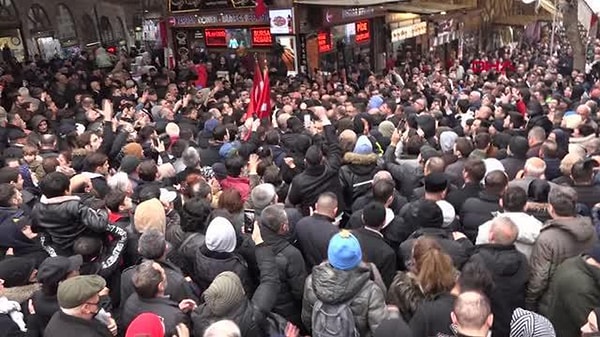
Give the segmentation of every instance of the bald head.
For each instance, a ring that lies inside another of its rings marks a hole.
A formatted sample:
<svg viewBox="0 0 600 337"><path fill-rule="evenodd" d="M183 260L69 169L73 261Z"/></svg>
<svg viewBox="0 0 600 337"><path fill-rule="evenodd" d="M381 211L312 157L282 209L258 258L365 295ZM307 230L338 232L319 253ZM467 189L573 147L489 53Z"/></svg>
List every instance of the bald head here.
<svg viewBox="0 0 600 337"><path fill-rule="evenodd" d="M241 333L239 328L233 321L227 320L221 320L210 325L206 330L203 337L241 337Z"/></svg>
<svg viewBox="0 0 600 337"><path fill-rule="evenodd" d="M456 324L461 335L485 336L492 324L493 320L490 303L486 296L478 292L472 291L468 291L459 295L455 302L453 311L451 317L454 324ZM482 332L486 332L483 334L479 334Z"/></svg>
<svg viewBox="0 0 600 337"><path fill-rule="evenodd" d="M489 242L502 245L512 245L516 241L518 234L518 228L510 218L503 216L494 219L492 222L489 235Z"/></svg>
<svg viewBox="0 0 600 337"><path fill-rule="evenodd" d="M525 174L525 176L538 178L542 178L544 174L546 169L546 165L544 161L541 159L537 157L532 157L526 161L524 168Z"/></svg>
<svg viewBox="0 0 600 337"><path fill-rule="evenodd" d="M591 112L591 110L589 106L585 104L582 104L578 106L576 110L576 113L582 117L582 119L586 120L590 116Z"/></svg>
<svg viewBox="0 0 600 337"><path fill-rule="evenodd" d="M282 108L282 110L286 113L283 113L277 117L277 123L280 129L285 130L287 129L287 123L288 119L292 116L286 111L286 107L287 107L291 110L292 109L291 106L287 105Z"/></svg>
<svg viewBox="0 0 600 337"><path fill-rule="evenodd" d="M393 182L393 178L389 171L383 170L381 170L376 173L373 178L373 185L379 181L388 181Z"/></svg>
<svg viewBox="0 0 600 337"><path fill-rule="evenodd" d="M315 212L321 214L334 218L337 213L338 201L336 195L330 192L325 192L320 195L316 204L315 208Z"/></svg>

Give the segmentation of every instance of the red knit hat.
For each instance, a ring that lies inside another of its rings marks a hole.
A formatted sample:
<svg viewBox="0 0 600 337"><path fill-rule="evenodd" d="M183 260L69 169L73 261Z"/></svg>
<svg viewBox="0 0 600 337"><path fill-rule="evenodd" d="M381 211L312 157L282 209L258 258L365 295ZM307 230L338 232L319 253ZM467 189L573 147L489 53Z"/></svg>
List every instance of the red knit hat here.
<svg viewBox="0 0 600 337"><path fill-rule="evenodd" d="M138 336L151 337L165 337L165 329L162 318L157 315L153 313L147 313L143 313L137 316L130 324L126 331L125 337L134 337Z"/></svg>

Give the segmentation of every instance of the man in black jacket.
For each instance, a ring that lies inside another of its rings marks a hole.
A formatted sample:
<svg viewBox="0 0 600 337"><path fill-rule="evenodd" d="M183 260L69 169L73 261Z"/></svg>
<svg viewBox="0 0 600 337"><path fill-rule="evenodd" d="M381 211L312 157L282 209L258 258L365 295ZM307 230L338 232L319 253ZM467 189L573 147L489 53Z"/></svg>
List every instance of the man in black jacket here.
<svg viewBox="0 0 600 337"><path fill-rule="evenodd" d="M380 232L385 223L386 217L386 210L383 204L376 202L372 202L365 207L362 212L362 217L363 227L352 231L358 240L363 251L363 257L366 262L373 263L378 269L386 286L389 287L396 273L396 258L394 250L384 241L384 236Z"/></svg>
<svg viewBox="0 0 600 337"><path fill-rule="evenodd" d="M186 280L180 269L166 259L167 249L167 243L164 236L160 231L153 229L149 229L142 234L138 242L138 251L142 258L147 260L151 260L159 264L164 271L166 276L167 284L165 290L165 294L175 301L180 302L186 299L198 300L194 292L193 294L191 281ZM132 277L134 274L137 266L133 266L124 270L121 277L120 291L121 297L121 305L124 305L129 297L135 292L135 288Z"/></svg>
<svg viewBox="0 0 600 337"><path fill-rule="evenodd" d="M484 162L479 159L468 159L463 170L463 178L465 183L460 189L456 190L450 191L446 197L446 200L454 207L457 214L459 213L465 200L469 198L478 196L482 189L480 184L484 177L486 171Z"/></svg>
<svg viewBox="0 0 600 337"><path fill-rule="evenodd" d="M343 203L342 188L338 175L342 164L341 151L335 132L335 129L328 118L324 108L320 107L315 112L322 122L328 149L326 164L324 155L320 146L316 145L311 146L307 151L305 157L306 169L292 180L288 195L288 203L302 210L305 216L310 214L310 209L315 203L321 194L325 192L333 192L337 197L339 210L346 209Z"/></svg>
<svg viewBox="0 0 600 337"><path fill-rule="evenodd" d="M260 271L260 284L250 300L245 293L241 281L236 274L228 271L219 274L203 294L205 302L192 312L193 336L201 336L211 323L224 319L229 319L236 323L240 329L242 337L260 337L268 335L264 328L268 325L267 316L273 308L280 288L276 262L271 247L265 246L261 233L260 227L256 225L252 234L252 239L256 246L255 252Z"/></svg>
<svg viewBox="0 0 600 337"><path fill-rule="evenodd" d="M518 234L518 228L509 217L498 217L492 223L489 234L489 243L474 247L473 254L467 264L477 260L482 266L486 266L492 276L495 286L490 294L494 319L492 330L494 336L509 336L512 312L517 308L525 305L526 286L528 278L528 263L526 257L516 249L514 244Z"/></svg>
<svg viewBox="0 0 600 337"><path fill-rule="evenodd" d="M32 230L42 232L41 241L43 246L48 250L51 255L55 254L68 256L72 255L72 249L74 241L81 236L91 236L102 237L108 229L108 216L106 211L93 209L84 205L79 197L71 195L70 179L64 174L59 172L52 172L44 177L40 183L40 188L43 196L39 203L34 206L31 217L32 217Z"/></svg>
<svg viewBox="0 0 600 337"><path fill-rule="evenodd" d="M150 260L148 260L135 267L135 271L132 279L135 289L135 293L128 298L121 313L120 324L120 328L124 331L135 318L140 314L146 312L152 312L163 318L163 322L165 327L165 335L171 336L176 335L177 331L176 326L181 323L189 325L190 320L187 314L196 307L196 303L190 299L185 299L178 303L165 296L165 290L168 282L165 271L159 264Z"/></svg>
<svg viewBox="0 0 600 337"><path fill-rule="evenodd" d="M507 149L508 157L501 160L501 161L510 180L514 179L517 173L524 168L527 157L527 153L529 149L528 140L524 137L516 136L511 138L510 142Z"/></svg>
<svg viewBox="0 0 600 337"><path fill-rule="evenodd" d="M263 210L260 217L261 232L266 245L271 247L275 256L280 282L280 287L276 303L273 312L279 314L298 327L301 327L301 321L302 299L304 288L304 282L307 275L305 267L305 263L301 253L296 247L292 246L286 238L289 228L287 215L283 205L271 205Z"/></svg>
<svg viewBox="0 0 600 337"><path fill-rule="evenodd" d="M296 226L296 233L299 245L305 259L307 270L312 270L312 267L319 264L327 259L327 250L330 238L334 236L340 229L334 224L335 218L338 208L338 200L335 194L327 192L320 195L318 200L315 206L315 210L313 214L300 220Z"/></svg>
<svg viewBox="0 0 600 337"><path fill-rule="evenodd" d="M460 219L463 233L468 237L471 242L475 242L479 226L494 217L493 213L500 210L500 206L499 202L508 184L508 179L506 175L503 171L498 170L488 173L485 179L485 188L477 197L473 197L466 200L461 208Z"/></svg>

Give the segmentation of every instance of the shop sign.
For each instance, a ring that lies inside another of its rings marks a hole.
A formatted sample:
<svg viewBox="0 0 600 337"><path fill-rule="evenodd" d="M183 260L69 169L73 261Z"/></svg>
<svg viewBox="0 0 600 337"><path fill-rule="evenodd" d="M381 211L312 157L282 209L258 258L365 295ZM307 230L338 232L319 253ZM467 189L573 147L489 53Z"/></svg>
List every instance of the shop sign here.
<svg viewBox="0 0 600 337"><path fill-rule="evenodd" d="M227 33L225 29L206 29L204 33L206 46L215 47L226 47L227 45Z"/></svg>
<svg viewBox="0 0 600 337"><path fill-rule="evenodd" d="M269 21L268 13L259 18L255 16L255 14L251 12L245 13L237 13L205 15L185 15L175 16L175 22L174 26L197 26L212 25L247 24L267 24Z"/></svg>
<svg viewBox="0 0 600 337"><path fill-rule="evenodd" d="M326 53L332 51L333 47L332 45L331 32L327 31L323 31L325 32L319 32L317 36L318 48L319 53Z"/></svg>
<svg viewBox="0 0 600 337"><path fill-rule="evenodd" d="M196 39L204 39L204 35L203 31L199 30L195 30L194 33L194 34L193 38Z"/></svg>
<svg viewBox="0 0 600 337"><path fill-rule="evenodd" d="M367 42L371 39L370 32L370 22L367 20L362 20L364 21L359 21L355 23L355 41L358 43Z"/></svg>
<svg viewBox="0 0 600 337"><path fill-rule="evenodd" d="M287 35L294 34L294 24L293 13L292 9L279 9L275 10L269 10L270 28L271 34L280 34Z"/></svg>
<svg viewBox="0 0 600 337"><path fill-rule="evenodd" d="M264 27L259 28L251 28L251 40L252 46L272 46L273 42L272 36L269 27Z"/></svg>
<svg viewBox="0 0 600 337"><path fill-rule="evenodd" d="M416 24L400 27L392 30L391 35L391 41L396 42L407 39L415 37L421 35L426 34L427 30L427 22L421 22Z"/></svg>
<svg viewBox="0 0 600 337"><path fill-rule="evenodd" d="M181 12L210 9L215 9L220 10L230 8L252 8L256 6L256 0L169 0L169 10L172 12Z"/></svg>
<svg viewBox="0 0 600 337"><path fill-rule="evenodd" d="M385 14L386 12L385 8L380 6L374 6L372 7L364 7L342 8L335 7L326 9L323 10L323 21L324 25L328 26L363 19L370 18Z"/></svg>
<svg viewBox="0 0 600 337"><path fill-rule="evenodd" d="M308 63L307 46L306 35L304 34L300 34L298 38L299 43L298 44L299 64L300 72L306 74L308 74Z"/></svg>

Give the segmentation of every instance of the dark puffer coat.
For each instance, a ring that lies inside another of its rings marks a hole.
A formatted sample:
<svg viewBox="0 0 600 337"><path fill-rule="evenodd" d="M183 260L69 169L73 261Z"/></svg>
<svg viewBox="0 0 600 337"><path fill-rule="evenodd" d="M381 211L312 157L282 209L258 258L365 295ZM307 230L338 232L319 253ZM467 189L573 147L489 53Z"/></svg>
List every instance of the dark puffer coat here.
<svg viewBox="0 0 600 337"><path fill-rule="evenodd" d="M487 267L492 276L495 286L491 294L492 312L494 316L492 331L493 336L508 336L510 332L510 323L513 311L519 307L524 307L525 303L526 287L528 279L528 262L524 254L518 251L514 245L486 244L475 246L468 264L476 261Z"/></svg>
<svg viewBox="0 0 600 337"><path fill-rule="evenodd" d="M348 208L360 197L366 195L372 188L372 178L379 169L377 165L378 157L376 154L360 154L349 152L344 155L343 160L345 164L341 168L339 172L339 177L342 187L345 204Z"/></svg>
<svg viewBox="0 0 600 337"><path fill-rule="evenodd" d="M279 289L279 282L276 264L271 248L263 244L256 246L256 260L259 261L260 277L260 284L250 300L245 299L230 312L223 315L217 315L213 313L205 303L201 305L192 312L191 317L193 325L193 336L202 336L206 328L211 324L220 320L227 319L236 323L240 329L242 337L259 337L268 336L268 324L267 319L275 303Z"/></svg>
<svg viewBox="0 0 600 337"><path fill-rule="evenodd" d="M370 337L378 326L387 316L384 291L371 279L371 270L368 265L362 264L355 268L347 271L335 269L328 262L324 262L318 266L314 267L311 275L306 280L303 303L302 320L305 326L310 329L311 325L313 305L319 300L327 304L335 304L347 302L354 316L356 327L361 337Z"/></svg>
<svg viewBox="0 0 600 337"><path fill-rule="evenodd" d="M253 293L253 285L248 270L248 262L235 253L226 253L212 252L204 245L197 251L194 268L195 272L191 277L198 286L201 292L207 289L210 284L219 274L225 271L230 271L235 273L241 280L247 295Z"/></svg>

